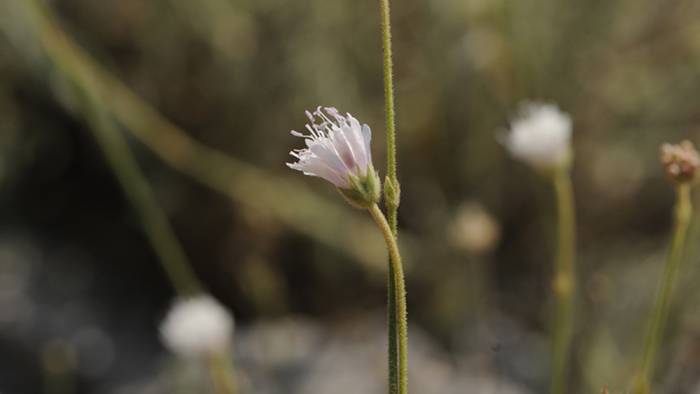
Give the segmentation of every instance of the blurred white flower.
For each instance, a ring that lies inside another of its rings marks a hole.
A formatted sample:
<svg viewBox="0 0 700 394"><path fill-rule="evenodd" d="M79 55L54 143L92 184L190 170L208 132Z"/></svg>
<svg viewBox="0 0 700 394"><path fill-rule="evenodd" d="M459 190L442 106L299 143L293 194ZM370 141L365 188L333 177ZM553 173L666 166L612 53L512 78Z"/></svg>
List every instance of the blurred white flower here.
<svg viewBox="0 0 700 394"><path fill-rule="evenodd" d="M207 295L201 295L196 297L177 300L162 323L160 329L162 342L174 353L185 358L193 358L205 356L220 352L231 344L234 326L233 318L225 308L213 298Z"/></svg>
<svg viewBox="0 0 700 394"><path fill-rule="evenodd" d="M310 134L306 135L296 131L291 131L292 135L304 138L307 148L294 150L289 153L299 160L295 163L286 163L290 168L301 171L306 175L317 176L327 180L340 188L349 189L353 187L350 177L365 178L372 169L372 161L370 147L371 131L368 125L362 125L348 113L346 117L341 115L335 108L329 107L325 108L325 114L319 106L314 113L306 111L307 116L311 122L305 126ZM316 116L320 122L316 123Z"/></svg>
<svg viewBox="0 0 700 394"><path fill-rule="evenodd" d="M510 132L505 139L504 143L514 157L523 161L535 167L547 169L564 165L570 160L571 148L572 121L569 115L563 112L555 105L532 102L528 102L521 105L518 116L511 122Z"/></svg>

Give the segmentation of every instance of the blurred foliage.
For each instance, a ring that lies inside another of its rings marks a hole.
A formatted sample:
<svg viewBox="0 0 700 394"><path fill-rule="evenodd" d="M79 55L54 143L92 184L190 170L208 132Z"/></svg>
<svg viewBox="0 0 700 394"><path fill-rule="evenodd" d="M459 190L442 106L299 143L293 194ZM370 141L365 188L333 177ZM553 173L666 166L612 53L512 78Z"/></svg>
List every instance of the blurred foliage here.
<svg viewBox="0 0 700 394"><path fill-rule="evenodd" d="M126 137L201 280L232 309L243 327L290 315L304 315L333 332L338 325L384 309L383 250L378 236L361 212L348 209L328 185L286 170L287 152L298 143L287 132L304 126L303 110L331 104L373 126L375 163L383 169L383 108L379 22L376 2L301 0L290 3L277 0L54 0L46 3L59 30L46 29L25 1L0 0L0 223L0 350L0 391L35 393L44 373L86 392L112 392L110 386L156 374L160 351L155 326L172 293L132 210L93 140L86 111L74 97L75 84L88 84L102 93L99 103ZM454 359L473 355L473 371L487 371L540 393L546 385L549 275L554 241L552 199L548 184L508 157L498 141L516 104L527 99L551 100L573 115L575 131L575 184L579 219L580 299L573 383L580 393L625 387L635 366L651 300L664 261L673 193L659 168L657 148L663 142L689 138L697 142L700 131L700 25L700 3L692 0L468 0L396 1L393 8L400 179L402 183L401 236L409 255L409 311L412 323L424 330ZM664 351L663 384L668 393L688 393L697 383L700 294L691 283L698 273L697 229L695 225L684 278ZM61 358L77 366L78 382L62 377Z"/></svg>

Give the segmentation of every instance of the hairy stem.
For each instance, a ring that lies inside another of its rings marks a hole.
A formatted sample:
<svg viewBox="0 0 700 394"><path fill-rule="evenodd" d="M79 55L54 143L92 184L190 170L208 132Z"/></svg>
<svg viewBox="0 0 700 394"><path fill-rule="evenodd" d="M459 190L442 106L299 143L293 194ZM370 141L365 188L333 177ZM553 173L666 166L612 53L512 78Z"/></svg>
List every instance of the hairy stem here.
<svg viewBox="0 0 700 394"><path fill-rule="evenodd" d="M386 178L384 183L385 201L389 226L396 240L398 233L398 223L397 214L400 197L400 188L397 176L396 151L394 93L393 88L393 69L390 8L389 0L380 0L380 9L383 55L383 74L385 105L386 129L387 163ZM389 381L388 390L390 394L397 394L399 389L399 373L397 364L398 354L397 344L396 307L395 302L397 290L393 280L396 274L390 260L388 271L387 301L388 341L388 375Z"/></svg>
<svg viewBox="0 0 700 394"><path fill-rule="evenodd" d="M398 350L397 326L396 300L396 290L394 278L395 276L395 271L389 257L387 281L387 333L388 341L387 345L388 349L388 380L389 378L388 390L389 394L398 394L399 386Z"/></svg>
<svg viewBox="0 0 700 394"><path fill-rule="evenodd" d="M396 290L395 295L397 337L398 367L398 394L408 394L408 345L406 296L403 268L400 253L396 239L388 222L378 206L374 204L368 209L370 214L381 230L389 252L390 262L393 269L393 274L392 281Z"/></svg>
<svg viewBox="0 0 700 394"><path fill-rule="evenodd" d="M573 188L568 168L563 166L555 172L553 180L555 190L558 222L557 229L558 236L553 287L555 303L552 344L552 361L551 394L566 394L566 381L573 328L574 298L576 284L575 263L575 214Z"/></svg>
<svg viewBox="0 0 700 394"><path fill-rule="evenodd" d="M385 104L386 126L387 164L387 176L390 180L395 181L397 177L396 154L395 123L394 93L393 84L393 71L392 48L390 10L389 0L380 0L381 18L381 26L383 50L383 73ZM396 232L396 220L390 218L389 222L393 232ZM388 216L392 216L391 211Z"/></svg>
<svg viewBox="0 0 700 394"><path fill-rule="evenodd" d="M677 188L677 200L675 208L675 216L672 242L665 269L656 298L652 315L648 328L644 349L641 372L637 379L635 390L635 394L648 394L651 390L651 382L656 362L658 350L661 342L671 306L673 290L681 263L692 212L692 206L690 194L690 184L679 184Z"/></svg>

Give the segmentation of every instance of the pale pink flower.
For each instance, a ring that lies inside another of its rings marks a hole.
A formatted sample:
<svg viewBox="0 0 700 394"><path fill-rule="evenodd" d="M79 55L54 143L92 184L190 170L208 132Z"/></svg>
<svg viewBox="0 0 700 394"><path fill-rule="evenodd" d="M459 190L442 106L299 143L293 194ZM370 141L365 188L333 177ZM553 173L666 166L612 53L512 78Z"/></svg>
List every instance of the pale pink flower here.
<svg viewBox="0 0 700 394"><path fill-rule="evenodd" d="M303 138L306 144L306 148L293 150L289 153L298 160L293 163L286 163L290 168L301 171L307 175L320 177L332 183L340 189L354 189L353 179L365 179L370 173L374 173L370 148L371 134L370 128L367 124L363 125L349 113L344 116L340 114L338 110L332 107L318 107L314 113L305 111L310 123L305 125L309 135L292 130L291 135Z"/></svg>

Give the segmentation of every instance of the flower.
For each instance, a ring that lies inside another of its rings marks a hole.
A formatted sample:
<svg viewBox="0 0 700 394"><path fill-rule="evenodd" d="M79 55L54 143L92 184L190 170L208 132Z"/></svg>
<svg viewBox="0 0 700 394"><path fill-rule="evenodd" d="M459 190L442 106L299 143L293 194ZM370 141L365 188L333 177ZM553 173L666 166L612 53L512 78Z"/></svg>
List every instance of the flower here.
<svg viewBox="0 0 700 394"><path fill-rule="evenodd" d="M378 176L373 167L370 147L371 135L371 128L366 124L362 125L351 114L341 115L337 109L332 107L318 107L314 113L305 111L310 123L305 125L310 134L306 135L292 129L291 135L305 139L306 148L291 150L290 155L296 158L298 162L286 163L288 167L302 172L307 175L320 177L334 184L348 201L361 207L366 207L378 201L381 187Z"/></svg>
<svg viewBox="0 0 700 394"><path fill-rule="evenodd" d="M700 165L700 157L692 142L686 140L678 144L674 145L670 144L662 144L660 151L660 160L668 176L675 181L680 183L684 183L693 181L697 170Z"/></svg>
<svg viewBox="0 0 700 394"><path fill-rule="evenodd" d="M203 357L217 353L229 346L232 338L234 326L233 318L225 308L211 296L201 295L196 297L180 299L174 303L160 327L161 338L165 345L174 353L185 358L192 358Z"/></svg>
<svg viewBox="0 0 700 394"><path fill-rule="evenodd" d="M528 102L521 106L519 114L511 123L510 133L506 137L504 143L513 156L537 168L546 169L567 165L571 155L571 147L572 121L568 114L564 113L555 105L532 102Z"/></svg>

